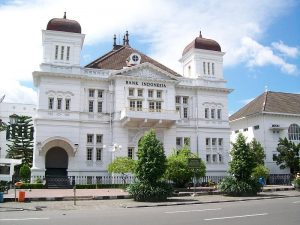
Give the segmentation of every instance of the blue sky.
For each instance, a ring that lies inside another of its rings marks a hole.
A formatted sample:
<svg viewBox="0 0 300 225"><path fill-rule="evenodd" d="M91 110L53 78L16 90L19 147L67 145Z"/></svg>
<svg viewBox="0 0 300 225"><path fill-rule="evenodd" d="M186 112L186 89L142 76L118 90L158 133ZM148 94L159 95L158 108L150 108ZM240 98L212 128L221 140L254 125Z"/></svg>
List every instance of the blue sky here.
<svg viewBox="0 0 300 225"><path fill-rule="evenodd" d="M201 30L204 37L213 39L220 43L222 51L226 52L224 59L224 77L228 81L227 87L235 90L229 95L229 113L232 114L252 99L259 95L267 89L273 91L300 93L300 2L295 0L248 0L244 1L234 0L223 1L219 0L191 0L187 1L179 0L117 0L110 2L91 0L80 1L62 0L58 1L50 0L22 0L6 1L0 0L0 26L2 31L0 36L1 50L0 58L2 71L0 86L0 95L6 94L5 102L13 102L36 103L36 92L32 84L32 71L37 70L42 60L41 35L41 30L46 28L47 22L52 18L63 17L63 11L67 11L67 17L76 20L81 24L82 30L86 35L81 64L85 65L111 49L113 33L122 36L127 29L130 34L130 45L180 73L181 69L178 61L185 46L193 40Z"/></svg>

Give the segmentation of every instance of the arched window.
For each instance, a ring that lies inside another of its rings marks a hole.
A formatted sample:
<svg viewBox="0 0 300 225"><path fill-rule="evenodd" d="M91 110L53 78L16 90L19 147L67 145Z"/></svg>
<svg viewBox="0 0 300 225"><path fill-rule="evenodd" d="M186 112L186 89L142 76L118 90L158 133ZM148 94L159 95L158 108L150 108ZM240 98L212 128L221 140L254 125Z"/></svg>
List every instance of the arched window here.
<svg viewBox="0 0 300 225"><path fill-rule="evenodd" d="M288 136L289 140L300 140L300 127L296 124L291 124L288 129Z"/></svg>

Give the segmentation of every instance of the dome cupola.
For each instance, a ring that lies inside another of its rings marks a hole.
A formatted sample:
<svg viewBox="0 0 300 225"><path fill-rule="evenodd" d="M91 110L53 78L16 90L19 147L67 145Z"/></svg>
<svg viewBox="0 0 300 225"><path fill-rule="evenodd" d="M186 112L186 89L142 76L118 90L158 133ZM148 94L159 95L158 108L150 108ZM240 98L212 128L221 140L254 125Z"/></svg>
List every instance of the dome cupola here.
<svg viewBox="0 0 300 225"><path fill-rule="evenodd" d="M66 32L77 33L81 33L81 28L80 24L76 21L74 20L70 20L66 18L66 11L63 18L54 18L52 19L48 22L46 30L61 31Z"/></svg>
<svg viewBox="0 0 300 225"><path fill-rule="evenodd" d="M215 40L203 38L200 30L200 34L199 37L197 37L189 44L184 48L182 55L184 55L189 51L192 49L199 49L215 51L221 52L221 48L220 46Z"/></svg>

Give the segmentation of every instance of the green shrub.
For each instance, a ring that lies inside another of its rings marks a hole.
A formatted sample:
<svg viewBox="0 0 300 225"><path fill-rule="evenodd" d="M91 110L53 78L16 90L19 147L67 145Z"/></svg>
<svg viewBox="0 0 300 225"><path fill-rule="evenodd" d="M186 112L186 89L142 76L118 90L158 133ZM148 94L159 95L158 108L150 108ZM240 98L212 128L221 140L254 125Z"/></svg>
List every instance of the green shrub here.
<svg viewBox="0 0 300 225"><path fill-rule="evenodd" d="M234 196L250 196L257 195L261 188L257 180L253 179L251 179L247 181L243 181L237 180L235 177L231 176L230 176L225 178L219 183L218 188L220 191L227 195Z"/></svg>
<svg viewBox="0 0 300 225"><path fill-rule="evenodd" d="M130 185L127 189L127 190L133 197L135 201L146 201L151 202L166 201L167 197L170 197L172 194L172 189L171 185L165 182L158 182L155 184L146 183L142 182L134 182L136 183Z"/></svg>
<svg viewBox="0 0 300 225"><path fill-rule="evenodd" d="M30 169L31 168L27 165L25 164L21 166L20 170L20 174L21 180L25 182L29 182L30 178L30 172L31 174Z"/></svg>
<svg viewBox="0 0 300 225"><path fill-rule="evenodd" d="M255 167L252 172L252 177L257 180L261 177L263 177L265 180L266 181L269 174L269 169L266 167L262 165L259 165Z"/></svg>
<svg viewBox="0 0 300 225"><path fill-rule="evenodd" d="M293 184L295 188L300 188L300 178L296 178L296 179L292 181L292 185Z"/></svg>
<svg viewBox="0 0 300 225"><path fill-rule="evenodd" d="M39 183L24 183L19 187L22 189L43 189L45 188L43 184Z"/></svg>
<svg viewBox="0 0 300 225"><path fill-rule="evenodd" d="M199 178L205 176L206 167L205 166L204 162L200 159L201 161L200 168L195 171L191 168L188 165L188 159L191 158L199 158L194 154L192 153L190 149L186 146L181 149L177 150L174 151L173 154L168 157L167 162L167 169L165 173L165 178L174 182L175 187L186 187L188 183L192 181L192 179L196 174L196 178Z"/></svg>

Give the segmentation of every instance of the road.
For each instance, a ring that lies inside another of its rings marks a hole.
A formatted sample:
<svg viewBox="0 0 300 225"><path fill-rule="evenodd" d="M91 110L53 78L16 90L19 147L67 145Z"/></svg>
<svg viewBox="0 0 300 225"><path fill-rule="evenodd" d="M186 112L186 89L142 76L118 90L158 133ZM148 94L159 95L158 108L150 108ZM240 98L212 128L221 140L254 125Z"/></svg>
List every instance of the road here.
<svg viewBox="0 0 300 225"><path fill-rule="evenodd" d="M72 225L111 225L115 224L130 225L153 225L157 224L166 225L197 225L202 224L224 225L228 224L233 225L237 224L250 225L300 225L300 197L292 197L288 198L236 202L189 205L140 208L98 208L75 210L49 210L45 209L41 211L12 211L0 212L0 225L41 225L55 224Z"/></svg>

